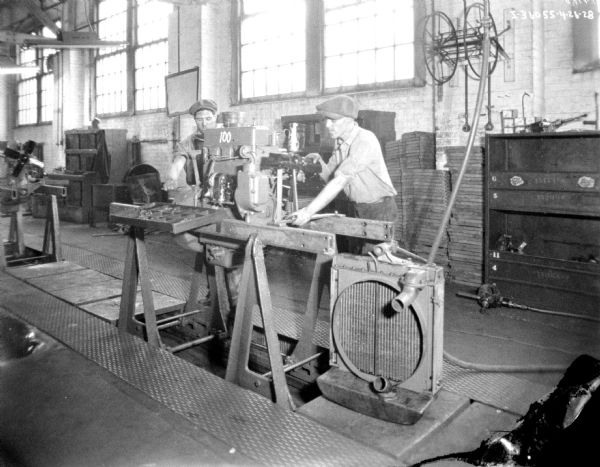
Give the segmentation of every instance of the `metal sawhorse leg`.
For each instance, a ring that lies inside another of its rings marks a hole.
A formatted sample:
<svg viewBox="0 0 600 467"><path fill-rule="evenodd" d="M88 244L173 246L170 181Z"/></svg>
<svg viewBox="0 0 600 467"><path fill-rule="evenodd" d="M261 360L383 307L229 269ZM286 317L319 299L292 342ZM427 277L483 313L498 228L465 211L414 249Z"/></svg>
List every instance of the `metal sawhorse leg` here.
<svg viewBox="0 0 600 467"><path fill-rule="evenodd" d="M174 325L184 318L200 312L197 305L199 296L201 275L203 260L201 252L196 255L195 268L191 283L190 293L182 313L170 316L161 320L157 320L152 293L152 286L150 281L147 255L143 228L131 226L127 244L118 327L120 331L135 334L139 327L144 327L146 340L151 347L163 348L171 352L177 352L208 341L215 337L215 333L210 334L176 346L166 347L163 343L160 336L160 330ZM143 307L144 323L135 318L135 306L138 281L141 289Z"/></svg>

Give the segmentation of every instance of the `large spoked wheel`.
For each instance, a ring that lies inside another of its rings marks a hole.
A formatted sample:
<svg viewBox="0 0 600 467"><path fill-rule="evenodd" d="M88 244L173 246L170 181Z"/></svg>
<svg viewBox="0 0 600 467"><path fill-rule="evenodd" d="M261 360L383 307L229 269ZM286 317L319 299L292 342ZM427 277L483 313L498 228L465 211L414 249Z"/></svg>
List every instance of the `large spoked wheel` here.
<svg viewBox="0 0 600 467"><path fill-rule="evenodd" d="M447 82L453 77L456 70L459 54L459 50L456 30L448 16L441 12L436 12L426 17L423 24L423 49L426 67L434 82L441 85Z"/></svg>
<svg viewBox="0 0 600 467"><path fill-rule="evenodd" d="M483 24L484 16L484 6L480 3L474 3L467 8L465 15L465 22L463 32L464 37L463 39L465 56L469 66L466 73L472 78L478 80L481 78L481 65L483 54L483 48L484 28ZM498 48L497 31L494 21L490 13L491 24L489 33L490 37L489 74L493 73L497 65L499 52Z"/></svg>

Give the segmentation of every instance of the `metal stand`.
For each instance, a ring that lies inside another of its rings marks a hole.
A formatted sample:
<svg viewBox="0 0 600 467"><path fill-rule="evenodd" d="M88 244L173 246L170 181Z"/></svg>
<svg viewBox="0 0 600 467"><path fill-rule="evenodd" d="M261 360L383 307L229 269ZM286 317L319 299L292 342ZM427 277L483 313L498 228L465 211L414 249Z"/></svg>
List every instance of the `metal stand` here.
<svg viewBox="0 0 600 467"><path fill-rule="evenodd" d="M216 334L210 334L194 340L186 342L178 346L166 347L163 343L159 334L160 330L180 324L182 319L200 312L197 308L200 287L200 276L202 269L203 258L201 252L196 255L195 270L192 280L190 294L184 308L183 312L175 315L170 316L158 321L152 294L152 288L148 272L148 263L143 228L132 226L128 238L122 289L118 327L120 331L134 333L141 327L145 327L145 336L149 345L159 348L163 348L171 352L177 352L208 341L214 338ZM144 323L135 318L135 306L138 280L140 285L143 305Z"/></svg>
<svg viewBox="0 0 600 467"><path fill-rule="evenodd" d="M295 409L286 382L284 369L280 352L279 341L274 326L271 297L267 279L262 242L254 233L248 241L245 251L245 256L235 321L225 379L240 386L252 389L270 398L274 396L274 402L287 408ZM268 357L271 369L270 373L264 375L253 372L248 367L248 362L253 329L252 320L255 309L260 311L266 340Z"/></svg>
<svg viewBox="0 0 600 467"><path fill-rule="evenodd" d="M49 199L44 230L43 247L41 252L27 247L24 241L23 219L21 203L17 203L3 206L3 210L10 215L10 221L8 241L3 243L2 248L0 248L0 269L2 270L9 266L26 264L32 262L54 262L62 260L62 256L57 199L56 195L48 195Z"/></svg>
<svg viewBox="0 0 600 467"><path fill-rule="evenodd" d="M49 195L49 201L47 209L42 252L51 257L53 262L62 261L62 254L59 221L59 216L57 204L57 199L56 195Z"/></svg>

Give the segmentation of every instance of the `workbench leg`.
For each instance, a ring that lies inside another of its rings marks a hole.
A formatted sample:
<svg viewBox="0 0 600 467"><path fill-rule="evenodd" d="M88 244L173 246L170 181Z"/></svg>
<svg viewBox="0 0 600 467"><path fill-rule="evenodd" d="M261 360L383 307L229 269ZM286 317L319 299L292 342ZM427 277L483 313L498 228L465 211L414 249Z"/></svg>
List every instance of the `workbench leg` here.
<svg viewBox="0 0 600 467"><path fill-rule="evenodd" d="M301 335L292 355L292 361L300 361L309 357L317 353L317 347L313 342L320 304L326 278L330 276L328 273L331 267L331 256L321 254L317 254L314 267L311 284L304 317Z"/></svg>
<svg viewBox="0 0 600 467"><path fill-rule="evenodd" d="M137 280L137 268L136 249L135 234L132 227L128 235L126 250L125 264L122 285L122 289L118 325L119 331L135 334L136 330L136 326L134 322L136 298Z"/></svg>
<svg viewBox="0 0 600 467"><path fill-rule="evenodd" d="M23 222L21 206L19 205L11 214L11 218L9 232L9 241L17 245L17 257L21 257L25 252L25 248L23 230Z"/></svg>
<svg viewBox="0 0 600 467"><path fill-rule="evenodd" d="M0 240L0 271L2 271L6 270L7 266L5 254L5 245L4 241L1 237Z"/></svg>
<svg viewBox="0 0 600 467"><path fill-rule="evenodd" d="M210 284L216 288L216 304L213 300L211 291L211 307L212 311L211 322L211 330L230 332L228 328L228 319L230 316L230 309L229 296L226 281L226 272L224 267L220 266L214 266L214 283Z"/></svg>
<svg viewBox="0 0 600 467"><path fill-rule="evenodd" d="M143 229L136 227L131 227L128 238L122 288L122 292L118 327L120 331L128 332L134 334L136 330L135 315L136 294L138 281L140 282L144 313L146 338L150 346L157 347L162 347L157 325L152 293L152 289L148 272L148 266Z"/></svg>
<svg viewBox="0 0 600 467"><path fill-rule="evenodd" d="M201 281L201 276L203 268L203 264L205 261L204 257L204 253L196 253L194 265L194 270L191 281L190 292L184 308L184 313L190 312L198 308L198 304L200 291Z"/></svg>
<svg viewBox="0 0 600 467"><path fill-rule="evenodd" d="M44 232L43 248L42 249L43 253L51 256L53 261L62 261L62 253L60 235L59 218L58 214L57 199L55 195L49 195L49 201L46 216L46 220Z"/></svg>
<svg viewBox="0 0 600 467"><path fill-rule="evenodd" d="M138 278L140 282L145 322L145 328L148 344L154 347L163 347L160 337L157 322L155 309L153 300L152 287L149 276L149 271L143 231L141 228L132 228L137 232L135 237L136 249Z"/></svg>
<svg viewBox="0 0 600 467"><path fill-rule="evenodd" d="M268 285L261 241L253 235L246 246L244 263L240 285L239 295L225 380L258 392L274 400L276 404L286 408L294 408L285 377L279 343L273 320L270 294L268 290ZM253 328L253 315L255 310L260 311L267 344L268 357L271 367L272 380L248 369L248 364Z"/></svg>

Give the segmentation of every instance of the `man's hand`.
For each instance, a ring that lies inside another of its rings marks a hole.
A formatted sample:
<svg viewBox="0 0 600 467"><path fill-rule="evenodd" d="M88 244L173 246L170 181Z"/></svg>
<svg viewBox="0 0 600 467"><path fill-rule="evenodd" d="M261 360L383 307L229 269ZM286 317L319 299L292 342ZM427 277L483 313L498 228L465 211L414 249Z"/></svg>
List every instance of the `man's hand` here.
<svg viewBox="0 0 600 467"><path fill-rule="evenodd" d="M171 190L175 190L177 187L177 181L172 179L166 179L163 184L163 189L168 191Z"/></svg>
<svg viewBox="0 0 600 467"><path fill-rule="evenodd" d="M321 157L320 154L316 153L309 153L303 157L303 161L307 162L316 163L324 164L324 162Z"/></svg>
<svg viewBox="0 0 600 467"><path fill-rule="evenodd" d="M295 212L290 215L293 219L292 224L297 226L301 226L309 222L313 214L305 208L303 208Z"/></svg>

